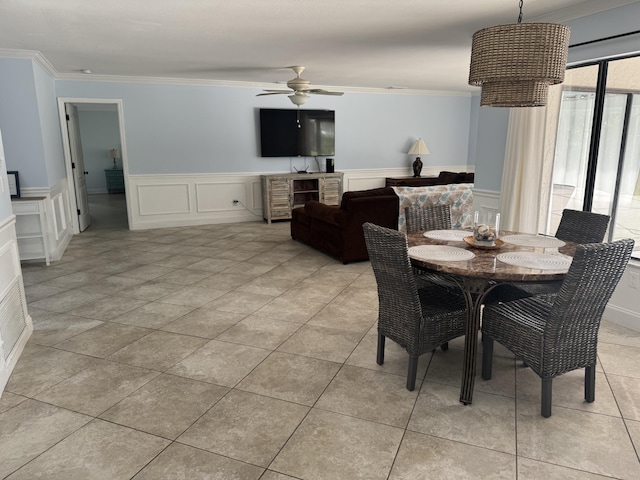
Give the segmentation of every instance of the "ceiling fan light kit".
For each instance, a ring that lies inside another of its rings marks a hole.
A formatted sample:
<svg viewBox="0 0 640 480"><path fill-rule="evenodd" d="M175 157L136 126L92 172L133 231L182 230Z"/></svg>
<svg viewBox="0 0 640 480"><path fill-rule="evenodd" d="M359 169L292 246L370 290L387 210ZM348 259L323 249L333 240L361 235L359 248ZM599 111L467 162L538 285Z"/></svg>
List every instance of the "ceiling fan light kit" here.
<svg viewBox="0 0 640 480"><path fill-rule="evenodd" d="M482 87L481 96L481 105L497 107L534 107L546 105L548 86L564 82L568 52L570 32L569 26L550 23L521 23L523 2L521 1L518 23L489 27L478 31L473 36L469 77L469 84Z"/></svg>
<svg viewBox="0 0 640 480"><path fill-rule="evenodd" d="M303 105L309 100L310 96L310 95L303 93L297 92L293 94L288 96L288 97L292 103L298 106L302 106Z"/></svg>
<svg viewBox="0 0 640 480"><path fill-rule="evenodd" d="M256 96L260 96L282 94L287 94L292 103L299 107L307 102L311 94L330 95L339 96L343 95L343 92L329 91L321 89L311 88L311 82L301 77L301 73L305 70L305 66L292 66L291 69L296 73L296 77L286 82L287 87L291 90L265 90Z"/></svg>

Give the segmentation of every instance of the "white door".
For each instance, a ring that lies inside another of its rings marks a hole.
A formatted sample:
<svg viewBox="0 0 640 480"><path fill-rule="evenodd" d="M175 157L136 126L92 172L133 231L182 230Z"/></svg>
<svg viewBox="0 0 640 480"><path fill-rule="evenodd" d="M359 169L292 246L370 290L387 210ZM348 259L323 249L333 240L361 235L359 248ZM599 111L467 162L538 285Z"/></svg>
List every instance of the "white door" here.
<svg viewBox="0 0 640 480"><path fill-rule="evenodd" d="M87 173L84 168L84 164L82 152L77 107L71 104L65 104L71 159L75 191L79 228L81 232L87 229L91 222L85 175Z"/></svg>

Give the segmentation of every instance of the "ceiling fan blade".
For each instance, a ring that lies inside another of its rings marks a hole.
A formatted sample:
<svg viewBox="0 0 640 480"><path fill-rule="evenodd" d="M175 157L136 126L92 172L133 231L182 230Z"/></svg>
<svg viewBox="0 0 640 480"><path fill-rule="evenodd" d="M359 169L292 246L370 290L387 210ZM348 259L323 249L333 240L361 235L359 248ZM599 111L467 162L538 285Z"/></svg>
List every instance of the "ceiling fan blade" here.
<svg viewBox="0 0 640 480"><path fill-rule="evenodd" d="M262 93L257 94L256 96L276 95L277 94L289 94L293 93L291 91L279 90L267 90Z"/></svg>
<svg viewBox="0 0 640 480"><path fill-rule="evenodd" d="M308 89L310 90L305 90L305 93L314 94L328 95L341 96L345 93L343 92L332 91L328 91L321 89Z"/></svg>

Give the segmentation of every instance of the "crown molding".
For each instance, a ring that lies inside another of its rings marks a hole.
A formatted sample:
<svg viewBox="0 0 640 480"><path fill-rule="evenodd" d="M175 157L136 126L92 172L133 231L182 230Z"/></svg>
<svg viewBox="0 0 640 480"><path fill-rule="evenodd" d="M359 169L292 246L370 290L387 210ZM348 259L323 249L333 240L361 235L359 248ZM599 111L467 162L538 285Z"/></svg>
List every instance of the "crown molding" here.
<svg viewBox="0 0 640 480"><path fill-rule="evenodd" d="M58 77L58 73L55 68L40 51L26 50L18 50L4 49L0 48L0 57L5 58L10 58L29 59L34 61L48 73L54 79Z"/></svg>
<svg viewBox="0 0 640 480"><path fill-rule="evenodd" d="M13 50L0 48L0 57L11 58L31 59L37 63L55 80L83 81L115 83L153 84L169 85L202 86L235 87L261 89L287 88L280 83L265 83L185 78L129 76L71 73L59 73L41 52L28 50ZM331 86L321 85L314 85L315 88L323 88L329 90L337 90L352 93L368 93L402 95L462 96L469 97L475 92L471 90L433 90L389 88Z"/></svg>
<svg viewBox="0 0 640 480"><path fill-rule="evenodd" d="M57 74L56 79L63 80L120 83L153 84L195 86L209 86L266 89L287 89L280 83L267 83L204 79L161 77L125 76L88 74L72 74ZM370 87L353 87L314 85L314 88L322 88L328 90L337 90L350 93L366 93L420 95L431 95L470 96L473 92L469 91L441 90L403 89L378 88Z"/></svg>

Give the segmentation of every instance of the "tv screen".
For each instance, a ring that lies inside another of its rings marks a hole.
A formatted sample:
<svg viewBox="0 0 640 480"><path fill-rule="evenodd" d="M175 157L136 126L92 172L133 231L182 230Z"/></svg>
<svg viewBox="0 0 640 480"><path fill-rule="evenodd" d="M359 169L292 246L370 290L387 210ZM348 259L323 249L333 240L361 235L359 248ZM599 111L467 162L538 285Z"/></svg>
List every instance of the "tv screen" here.
<svg viewBox="0 0 640 480"><path fill-rule="evenodd" d="M335 112L330 110L271 109L260 109L260 133L261 157L314 156L335 156Z"/></svg>

